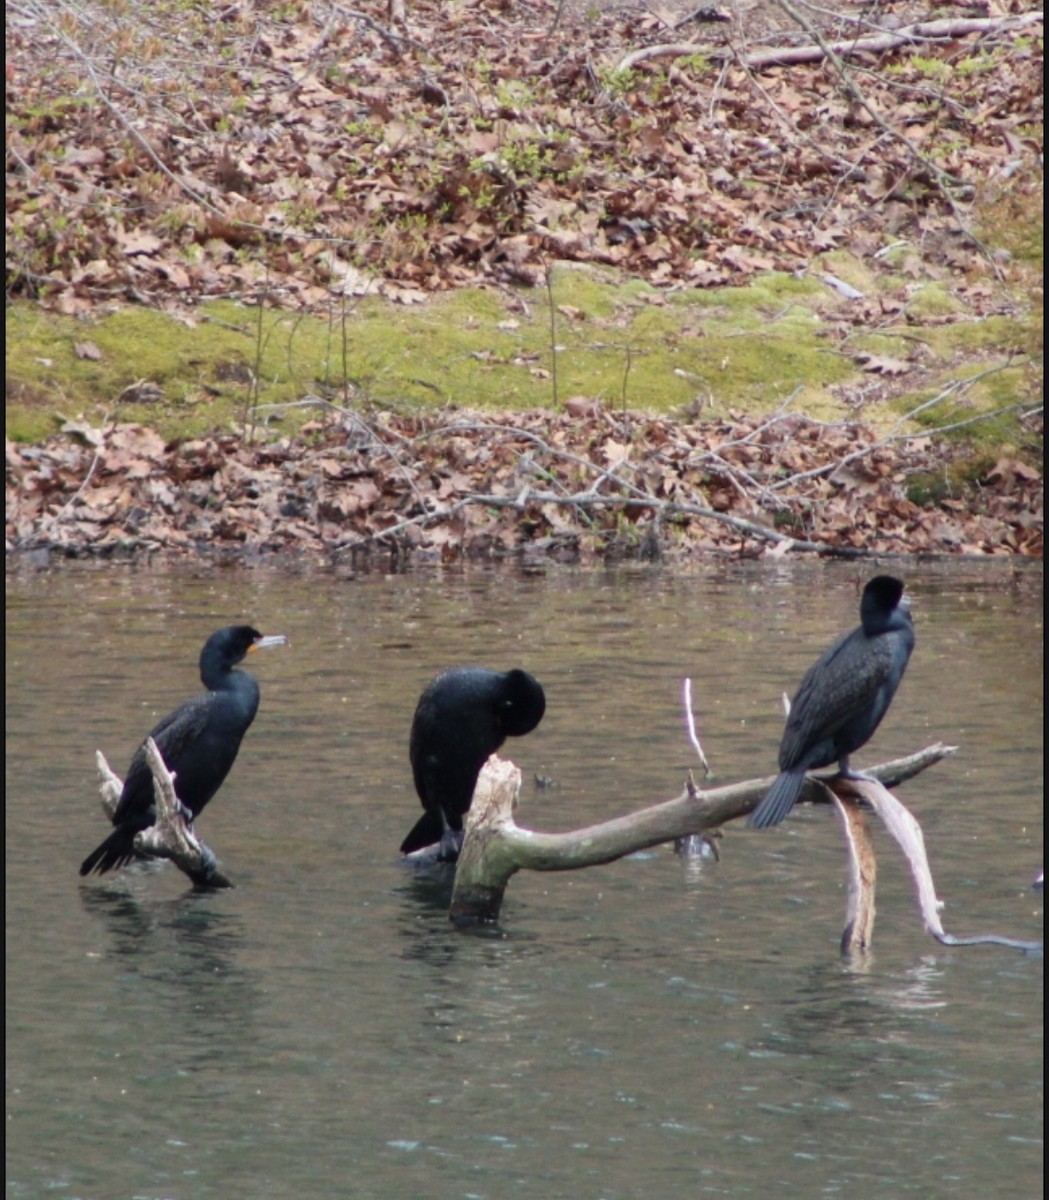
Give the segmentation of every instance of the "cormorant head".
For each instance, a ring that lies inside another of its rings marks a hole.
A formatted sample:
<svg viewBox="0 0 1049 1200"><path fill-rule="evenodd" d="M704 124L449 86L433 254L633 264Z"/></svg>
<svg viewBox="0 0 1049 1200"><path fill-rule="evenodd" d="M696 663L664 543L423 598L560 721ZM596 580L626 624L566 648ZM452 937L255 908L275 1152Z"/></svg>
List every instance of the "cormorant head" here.
<svg viewBox="0 0 1049 1200"><path fill-rule="evenodd" d="M200 658L201 675L211 674L213 670L227 671L243 660L247 654L256 650L286 644L287 638L283 635L263 636L257 629L248 625L235 625L226 627L212 634L203 647Z"/></svg>
<svg viewBox="0 0 1049 1200"><path fill-rule="evenodd" d="M505 732L508 736L521 736L534 730L541 720L545 711L545 694L543 688L534 677L520 669L513 669L505 674L500 710Z"/></svg>
<svg viewBox="0 0 1049 1200"><path fill-rule="evenodd" d="M902 620L910 624L909 603L904 594L904 585L902 581L892 576L882 575L869 580L864 589L860 610L863 629L869 634L879 632Z"/></svg>

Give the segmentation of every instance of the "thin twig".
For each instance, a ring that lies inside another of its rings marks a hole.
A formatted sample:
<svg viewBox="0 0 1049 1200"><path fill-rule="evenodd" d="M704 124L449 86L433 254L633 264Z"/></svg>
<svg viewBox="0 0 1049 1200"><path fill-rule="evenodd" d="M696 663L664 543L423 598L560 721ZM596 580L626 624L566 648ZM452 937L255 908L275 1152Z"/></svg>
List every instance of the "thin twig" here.
<svg viewBox="0 0 1049 1200"><path fill-rule="evenodd" d="M686 725L689 739L696 751L704 770L705 776L709 778L712 774L712 770L704 752L697 734L692 705L691 678L686 676L683 687L683 702L686 718Z"/></svg>

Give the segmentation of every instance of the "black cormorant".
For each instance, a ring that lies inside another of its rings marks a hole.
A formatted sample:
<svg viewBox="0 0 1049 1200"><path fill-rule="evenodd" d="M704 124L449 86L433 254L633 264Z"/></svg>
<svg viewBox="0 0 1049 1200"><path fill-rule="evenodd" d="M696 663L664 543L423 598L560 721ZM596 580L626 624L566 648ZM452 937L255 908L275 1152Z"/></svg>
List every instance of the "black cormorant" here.
<svg viewBox="0 0 1049 1200"><path fill-rule="evenodd" d="M537 679L517 668L504 673L478 668L452 668L431 681L420 696L411 727L409 752L416 790L426 811L400 846L403 854L440 842L439 861L456 861L462 840L463 818L470 806L477 778L487 758L503 744L507 736L523 736L537 727L545 711L545 694Z"/></svg>
<svg viewBox="0 0 1049 1200"><path fill-rule="evenodd" d="M192 698L166 717L150 733L168 769L175 774L175 792L191 818L195 818L220 788L235 760L244 735L256 715L260 698L259 684L251 674L233 669L250 651L285 643L284 635L265 637L249 625L222 628L207 639L199 659L200 678L208 691ZM102 873L130 862L134 855L134 834L150 827L156 818L153 780L145 756L145 739L131 761L113 818L114 830L82 863L79 874Z"/></svg>
<svg viewBox="0 0 1049 1200"><path fill-rule="evenodd" d="M916 641L902 582L892 576L877 576L865 585L860 608L861 626L837 640L806 673L793 700L779 751L780 776L747 821L750 826L760 828L776 825L787 816L799 796L806 772L838 762L843 777L863 778L849 769L849 755L868 742L888 709L902 677Z"/></svg>

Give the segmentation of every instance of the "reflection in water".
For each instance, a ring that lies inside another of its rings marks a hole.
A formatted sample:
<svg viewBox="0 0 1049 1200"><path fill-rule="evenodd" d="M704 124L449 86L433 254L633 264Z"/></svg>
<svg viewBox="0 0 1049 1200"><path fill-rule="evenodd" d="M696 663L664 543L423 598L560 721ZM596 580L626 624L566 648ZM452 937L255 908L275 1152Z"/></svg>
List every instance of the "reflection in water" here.
<svg viewBox="0 0 1049 1200"><path fill-rule="evenodd" d="M243 1058L260 996L251 974L236 964L243 937L242 920L214 907L214 897L192 890L180 898L167 900L144 899L121 887L79 886L83 910L104 925L111 943L111 955L122 964L121 989L134 994L128 1012L142 1021L139 1030L130 1022L126 1037L136 1044L147 1045L162 1058L169 1053L187 1070L217 1054Z"/></svg>
<svg viewBox="0 0 1049 1200"><path fill-rule="evenodd" d="M397 890L408 895L419 908L427 912L439 913L446 922L455 876L453 866L449 864L433 863L419 868L403 862L398 862L398 867L404 875L407 882Z"/></svg>
<svg viewBox="0 0 1049 1200"><path fill-rule="evenodd" d="M944 1008L948 1002L943 990L945 971L938 959L932 956L920 959L906 968L902 979L894 980L878 975L870 994L881 1004L904 1013L912 1011L921 1012L928 1010ZM867 976L873 972L874 957L866 954L843 964L845 971L857 976Z"/></svg>
<svg viewBox="0 0 1049 1200"><path fill-rule="evenodd" d="M461 945L461 939L448 921L448 911L454 880L454 867L446 864L433 864L421 868L398 862L397 866L403 877L395 892L401 901L397 925L401 941L398 952L405 961L418 961L434 968L446 968L454 962Z"/></svg>
<svg viewBox="0 0 1049 1200"><path fill-rule="evenodd" d="M877 973L858 975L846 964L813 964L796 980L792 1002L783 1009L783 1021L775 1037L789 1041L795 1052L818 1057L833 1057L847 1073L866 1064L873 1048L906 1041L912 1033L920 1040L924 1032L913 1022L913 1015L947 1007L947 1002L940 989L942 970L933 961L927 960L907 970L902 978L889 978ZM874 1057L880 1057L882 1051L874 1049Z"/></svg>

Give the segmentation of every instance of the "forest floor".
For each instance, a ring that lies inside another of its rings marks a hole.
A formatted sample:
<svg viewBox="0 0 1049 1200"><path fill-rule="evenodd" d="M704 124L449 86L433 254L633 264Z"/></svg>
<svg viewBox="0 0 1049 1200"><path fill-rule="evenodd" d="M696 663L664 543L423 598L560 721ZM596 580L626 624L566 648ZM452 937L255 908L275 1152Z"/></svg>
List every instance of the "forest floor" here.
<svg viewBox="0 0 1049 1200"><path fill-rule="evenodd" d="M463 556L688 561L707 554L1041 554L1042 16L1013 3L816 5L790 0L730 4L409 3L403 16L324 3L72 3L67 0L12 0L7 9L7 552L85 555L280 554L453 560Z"/></svg>

